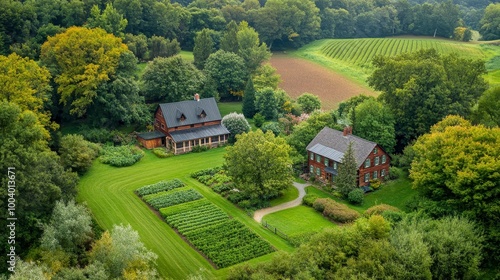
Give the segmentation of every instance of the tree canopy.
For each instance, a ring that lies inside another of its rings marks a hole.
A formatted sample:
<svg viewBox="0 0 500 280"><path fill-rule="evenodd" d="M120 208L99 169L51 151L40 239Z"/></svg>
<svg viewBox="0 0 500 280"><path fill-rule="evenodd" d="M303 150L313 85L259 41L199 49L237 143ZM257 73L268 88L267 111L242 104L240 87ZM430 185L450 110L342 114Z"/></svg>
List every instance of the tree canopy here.
<svg viewBox="0 0 500 280"><path fill-rule="evenodd" d="M500 38L500 3L490 3L486 8L483 16L480 22L480 32L482 35L484 40L494 40Z"/></svg>
<svg viewBox="0 0 500 280"><path fill-rule="evenodd" d="M403 54L393 57L376 57L373 62L375 69L368 81L373 88L382 92L379 98L392 112L396 120L395 127L398 150L400 150L418 136L428 131L431 126L449 114L458 114L465 117L469 116L472 107L488 86L482 76L485 72L484 61L464 58L451 54L445 56L438 54L436 50L431 49L423 50L410 54Z"/></svg>
<svg viewBox="0 0 500 280"><path fill-rule="evenodd" d="M142 78L144 82L144 93L147 99L147 100L159 102L175 102L185 100L191 98L196 93L200 92L204 85L206 76L191 63L186 61L177 55L176 57L164 58L157 58L150 62L147 65Z"/></svg>
<svg viewBox="0 0 500 280"><path fill-rule="evenodd" d="M242 96L245 85L249 77L248 71L246 69L244 60L236 54L220 50L210 55L206 62L204 70L208 78L215 82L217 90L221 99L234 99L235 96Z"/></svg>
<svg viewBox="0 0 500 280"><path fill-rule="evenodd" d="M302 108L303 112L308 113L321 109L321 102L318 96L314 95L310 93L302 93L297 99L297 103L300 104L301 108Z"/></svg>
<svg viewBox="0 0 500 280"><path fill-rule="evenodd" d="M119 38L107 33L103 30L98 28L94 29L90 29L82 27L70 27L63 33L50 38L42 45L41 56L42 63L47 66L51 72L57 85L57 91L61 96L60 101L65 105L70 106L70 113L79 117L84 116L88 107L97 96L97 89L103 82L108 81L115 72L118 66L121 55L129 51Z"/></svg>
<svg viewBox="0 0 500 280"><path fill-rule="evenodd" d="M281 191L292 185L292 178L291 160L289 154L291 149L283 138L277 137L270 131L264 134L261 130L240 134L237 138L237 142L231 147L227 147L227 152L225 156L225 168L234 181L237 187L244 195L253 199L268 200L279 195Z"/></svg>

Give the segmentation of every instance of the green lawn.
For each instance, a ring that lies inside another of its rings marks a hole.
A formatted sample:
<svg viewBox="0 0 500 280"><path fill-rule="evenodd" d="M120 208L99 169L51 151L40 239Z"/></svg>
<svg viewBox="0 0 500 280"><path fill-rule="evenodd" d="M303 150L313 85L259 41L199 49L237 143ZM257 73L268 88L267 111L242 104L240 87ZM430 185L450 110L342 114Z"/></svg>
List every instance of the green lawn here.
<svg viewBox="0 0 500 280"><path fill-rule="evenodd" d="M242 102L219 102L218 105L221 115L222 116L224 116L230 113L234 112L238 113L242 113Z"/></svg>
<svg viewBox="0 0 500 280"><path fill-rule="evenodd" d="M335 227L336 225L331 222L318 212L311 207L301 205L299 206L277 212L264 216L263 221L265 221L271 225L289 236L306 233L311 233L318 232L328 227Z"/></svg>
<svg viewBox="0 0 500 280"><path fill-rule="evenodd" d="M397 180L391 181L383 185L379 190L365 194L365 198L362 205L352 205L347 202L317 188L311 186L306 188L306 192L315 194L321 197L329 197L337 201L345 204L361 213L372 206L380 204L388 204L396 207L404 211L407 204L417 192L416 190L412 189L410 181L406 176L403 176Z"/></svg>
<svg viewBox="0 0 500 280"><path fill-rule="evenodd" d="M270 201L270 206L274 206L291 201L299 197L299 191L293 186L289 186L285 192L283 196L277 198Z"/></svg>
<svg viewBox="0 0 500 280"><path fill-rule="evenodd" d="M180 50L182 51L179 54L182 58L188 61L193 62L194 60L193 52L189 51Z"/></svg>
<svg viewBox="0 0 500 280"><path fill-rule="evenodd" d="M133 166L121 168L112 167L95 161L92 167L80 180L78 200L87 204L91 210L98 224L105 229L110 229L117 224L130 224L139 234L146 246L158 255L157 266L160 273L164 278L181 279L199 273L210 279L223 278L227 275L228 269L215 270L199 253L192 248L182 239L164 222L149 209L133 192L136 188L166 179L179 178L189 186L194 188L209 200L231 215L235 219L239 220L260 236L266 239L276 248L280 250L290 251L294 249L286 242L263 228L243 211L208 188L188 176L194 171L220 165L223 161L224 147L201 153L194 153L163 159L158 158L148 151L143 159ZM269 260L273 256L271 254L249 261L251 263Z"/></svg>

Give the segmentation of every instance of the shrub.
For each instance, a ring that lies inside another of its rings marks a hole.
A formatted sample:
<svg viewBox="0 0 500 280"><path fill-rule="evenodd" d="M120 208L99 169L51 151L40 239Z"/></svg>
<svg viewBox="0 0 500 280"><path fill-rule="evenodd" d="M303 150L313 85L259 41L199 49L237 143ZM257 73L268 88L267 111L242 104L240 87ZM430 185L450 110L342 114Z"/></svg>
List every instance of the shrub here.
<svg viewBox="0 0 500 280"><path fill-rule="evenodd" d="M144 152L138 148L133 146L108 146L103 148L103 154L99 158L102 163L111 165L117 167L121 167L130 166L134 164L140 160L144 156Z"/></svg>
<svg viewBox="0 0 500 280"><path fill-rule="evenodd" d="M316 211L321 212L323 212L327 203L329 203L329 201L334 201L328 198L317 198L313 203L313 207Z"/></svg>
<svg viewBox="0 0 500 280"><path fill-rule="evenodd" d="M396 211L386 210L388 211L384 211L381 215L384 219L392 223L397 223L401 221L404 218L405 214L405 213L400 211Z"/></svg>
<svg viewBox="0 0 500 280"><path fill-rule="evenodd" d="M222 121L222 125L227 128L230 133L230 135L229 140L228 138L229 143L234 143L236 138L235 139L236 135L246 132L250 131L250 126L243 114L239 114L235 112L233 112L223 117Z"/></svg>
<svg viewBox="0 0 500 280"><path fill-rule="evenodd" d="M263 125L265 121L265 117L261 114L260 113L256 113L253 118L255 126L259 128Z"/></svg>
<svg viewBox="0 0 500 280"><path fill-rule="evenodd" d="M364 192L362 189L358 188L356 188L348 193L348 201L353 204L362 204L364 200Z"/></svg>
<svg viewBox="0 0 500 280"><path fill-rule="evenodd" d="M370 182L370 187L374 189L375 190L377 190L381 185L381 181L378 179L371 179Z"/></svg>
<svg viewBox="0 0 500 280"><path fill-rule="evenodd" d="M355 221L356 219L360 217L360 214L356 211L351 209L345 205L340 203L338 203L330 199L330 203L329 201L325 206L323 213L323 215L333 220L334 221L342 223L346 223Z"/></svg>
<svg viewBox="0 0 500 280"><path fill-rule="evenodd" d="M170 152L165 148L163 147L157 147L159 148L155 148L152 150L153 154L160 158L167 158L173 156L174 154Z"/></svg>
<svg viewBox="0 0 500 280"><path fill-rule="evenodd" d="M398 179L400 177L401 169L400 169L396 167L390 167L389 170L389 179L392 180Z"/></svg>
<svg viewBox="0 0 500 280"><path fill-rule="evenodd" d="M200 145L196 145L198 146L194 146L192 149L192 152L196 153L201 152L203 152L209 150L209 147L208 146Z"/></svg>
<svg viewBox="0 0 500 280"><path fill-rule="evenodd" d="M302 203L307 206L313 206L314 203L317 198L318 200L318 196L315 194L306 194L303 198Z"/></svg>
<svg viewBox="0 0 500 280"><path fill-rule="evenodd" d="M277 122L265 122L261 127L262 131L265 133L268 131L274 132L272 133L276 136L280 135L282 131L281 125Z"/></svg>
<svg viewBox="0 0 500 280"><path fill-rule="evenodd" d="M374 215L381 215L385 212L387 211L398 212L399 210L399 209L390 205L384 204L378 204L380 205L376 205L369 208L364 212L364 215L368 217Z"/></svg>
<svg viewBox="0 0 500 280"><path fill-rule="evenodd" d="M208 175L212 176L219 172L221 169L222 171L222 167L217 167L200 170L190 174L191 177L197 179L201 176Z"/></svg>
<svg viewBox="0 0 500 280"><path fill-rule="evenodd" d="M71 168L72 170L82 174L88 170L92 166L92 161L96 158L99 153L100 147L96 144L86 141L83 136L74 134L69 134L62 137L60 144L61 146L59 150L60 155L62 164L66 168Z"/></svg>

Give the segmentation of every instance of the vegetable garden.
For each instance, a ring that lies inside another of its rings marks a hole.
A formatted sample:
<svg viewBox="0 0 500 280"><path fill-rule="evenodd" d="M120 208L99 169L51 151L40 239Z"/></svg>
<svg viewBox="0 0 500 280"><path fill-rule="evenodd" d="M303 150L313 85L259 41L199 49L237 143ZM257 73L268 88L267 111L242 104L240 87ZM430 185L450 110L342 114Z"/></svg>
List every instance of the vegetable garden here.
<svg viewBox="0 0 500 280"><path fill-rule="evenodd" d="M268 243L240 222L232 218L220 208L208 200L193 188L187 187L178 179L163 181L137 189L136 193L151 206L159 211L169 225L182 235L195 247L214 263L216 267L221 268L229 266L273 252L274 248Z"/></svg>

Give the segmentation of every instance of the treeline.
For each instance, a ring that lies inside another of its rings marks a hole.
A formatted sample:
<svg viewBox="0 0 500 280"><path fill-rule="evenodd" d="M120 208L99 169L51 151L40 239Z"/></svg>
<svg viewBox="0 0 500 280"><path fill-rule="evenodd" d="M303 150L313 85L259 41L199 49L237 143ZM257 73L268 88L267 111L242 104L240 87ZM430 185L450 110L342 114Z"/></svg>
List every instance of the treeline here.
<svg viewBox="0 0 500 280"><path fill-rule="evenodd" d="M162 0L117 0L113 1L97 0L88 1L74 0L38 1L22 1L0 0L0 53L7 54L11 52L37 59L39 54L41 44L49 37L59 33L72 26L99 27L123 39L140 59L152 59L158 55L158 51L175 51L179 46L183 49L193 50L195 35L204 29L210 29L217 47L219 43L226 25L233 20L238 24L244 20L259 33L262 41L272 48L296 47L317 39L326 38L377 37L403 34L452 37L456 27L479 29L487 40L500 38L500 33L496 23L498 16L498 4L490 4L485 12L488 1L432 2L417 3L405 0L391 1L357 0L342 1L282 0L211 1L205 0L171 2ZM161 50L162 46L170 50ZM168 42L161 42L161 37Z"/></svg>

